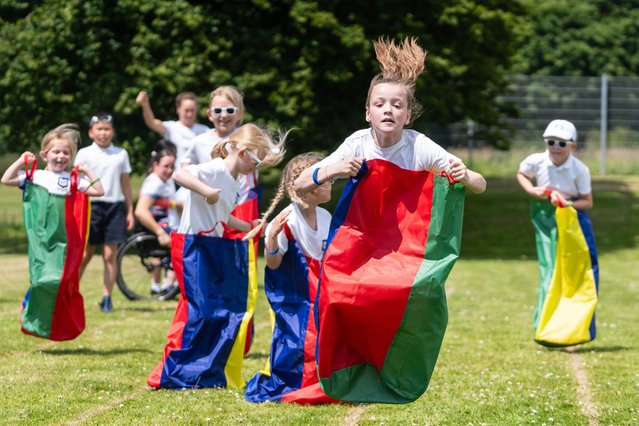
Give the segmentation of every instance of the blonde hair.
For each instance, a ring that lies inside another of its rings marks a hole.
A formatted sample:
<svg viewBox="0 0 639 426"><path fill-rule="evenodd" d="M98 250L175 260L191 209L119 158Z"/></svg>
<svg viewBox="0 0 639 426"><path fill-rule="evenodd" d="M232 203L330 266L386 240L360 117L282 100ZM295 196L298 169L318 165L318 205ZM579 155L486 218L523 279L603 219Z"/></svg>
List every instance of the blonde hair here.
<svg viewBox="0 0 639 426"><path fill-rule="evenodd" d="M239 127L242 123L243 116L245 109L243 98L243 94L240 89L234 86L230 85L225 85L217 88L210 93L209 100L209 108L215 96L219 96L224 97L234 104L239 110L239 112L242 116L242 117L237 124Z"/></svg>
<svg viewBox="0 0 639 426"><path fill-rule="evenodd" d="M228 155L227 144L236 149L244 148L256 154L261 161L260 166L263 168L276 166L281 162L285 154L284 145L287 137L291 130L284 132L279 129L277 137L273 136L270 132L257 126L257 125L249 123L242 126L227 139L221 141L211 150L211 158L224 158Z"/></svg>
<svg viewBox="0 0 639 426"><path fill-rule="evenodd" d="M300 197L294 186L295 181L303 171L322 160L325 156L316 152L309 152L295 156L288 162L283 171L275 194L268 208L263 214L259 225L246 235L245 239L253 238L261 229L264 224L274 211L277 205L283 200L285 195L293 202L304 209L307 205Z"/></svg>
<svg viewBox="0 0 639 426"><path fill-rule="evenodd" d="M52 147L52 142L56 139L60 139L64 140L68 143L72 160L75 156L80 140L80 134L77 125L70 123L65 123L51 130L45 134L41 143L41 155L45 156Z"/></svg>
<svg viewBox="0 0 639 426"><path fill-rule="evenodd" d="M407 37L402 41L397 44L392 40L383 37L373 42L377 60L378 60L381 72L374 77L371 81L366 101L366 108L368 109L372 90L376 86L383 83L387 83L401 85L406 89L407 95L407 106L411 113L411 117L410 124L421 115L423 108L415 97L415 85L418 78L424 71L427 52L418 45L415 37Z"/></svg>

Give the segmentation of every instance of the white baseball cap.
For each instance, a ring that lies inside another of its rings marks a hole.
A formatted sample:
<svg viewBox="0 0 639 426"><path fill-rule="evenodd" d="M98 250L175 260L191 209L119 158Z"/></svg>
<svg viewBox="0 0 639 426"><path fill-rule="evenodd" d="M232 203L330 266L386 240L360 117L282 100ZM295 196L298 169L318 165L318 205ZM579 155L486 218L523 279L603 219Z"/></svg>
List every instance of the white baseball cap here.
<svg viewBox="0 0 639 426"><path fill-rule="evenodd" d="M577 132L575 126L570 122L566 120L557 119L550 122L543 134L544 138L554 137L558 138L562 140L576 142L577 140Z"/></svg>

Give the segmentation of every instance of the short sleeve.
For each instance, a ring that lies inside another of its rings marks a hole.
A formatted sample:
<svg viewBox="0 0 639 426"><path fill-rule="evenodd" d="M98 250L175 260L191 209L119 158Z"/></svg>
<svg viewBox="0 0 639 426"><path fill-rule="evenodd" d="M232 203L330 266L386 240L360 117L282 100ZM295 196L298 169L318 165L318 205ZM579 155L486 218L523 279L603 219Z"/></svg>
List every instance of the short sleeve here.
<svg viewBox="0 0 639 426"><path fill-rule="evenodd" d="M152 176L150 174L143 182L140 191L140 195L147 196L153 198L157 198L160 191L161 180L157 179L148 178Z"/></svg>
<svg viewBox="0 0 639 426"><path fill-rule="evenodd" d="M130 164L129 156L127 151L123 149L124 157L122 168L122 174L126 173L130 174L132 172L132 168Z"/></svg>
<svg viewBox="0 0 639 426"><path fill-rule="evenodd" d="M591 177L589 169L585 164L581 164L576 179L576 185L579 195L587 195L592 192L591 183Z"/></svg>
<svg viewBox="0 0 639 426"><path fill-rule="evenodd" d="M534 178L536 174L537 167L537 163L534 156L530 155L520 162L518 172L530 178Z"/></svg>

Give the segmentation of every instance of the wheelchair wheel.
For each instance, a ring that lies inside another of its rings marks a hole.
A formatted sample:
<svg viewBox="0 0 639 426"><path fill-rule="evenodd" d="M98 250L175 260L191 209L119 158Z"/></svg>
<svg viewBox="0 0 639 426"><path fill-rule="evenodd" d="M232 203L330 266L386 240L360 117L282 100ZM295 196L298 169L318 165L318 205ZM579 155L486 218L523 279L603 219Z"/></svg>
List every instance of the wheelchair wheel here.
<svg viewBox="0 0 639 426"><path fill-rule="evenodd" d="M155 269L160 269L162 281L172 269L170 252L169 248L161 246L157 240L156 236L145 232L141 232L130 236L125 243L119 247L116 258L117 273L116 278L117 286L129 300L140 300L144 299L169 300L175 297L180 290L177 286L172 288L169 292L152 295L150 285L150 273Z"/></svg>

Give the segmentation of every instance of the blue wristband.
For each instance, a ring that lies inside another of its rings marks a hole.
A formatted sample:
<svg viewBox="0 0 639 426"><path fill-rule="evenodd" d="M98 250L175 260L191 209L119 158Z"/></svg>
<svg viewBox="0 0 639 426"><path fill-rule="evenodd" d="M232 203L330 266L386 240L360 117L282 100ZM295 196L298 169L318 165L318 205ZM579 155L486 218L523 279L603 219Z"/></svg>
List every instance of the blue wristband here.
<svg viewBox="0 0 639 426"><path fill-rule="evenodd" d="M266 254L271 255L277 254L279 251L279 247L277 248L276 249L271 251L268 250L267 249Z"/></svg>
<svg viewBox="0 0 639 426"><path fill-rule="evenodd" d="M318 173L320 169L320 167L318 167L313 171L312 178L313 182L317 185L319 186L323 184L318 180Z"/></svg>

